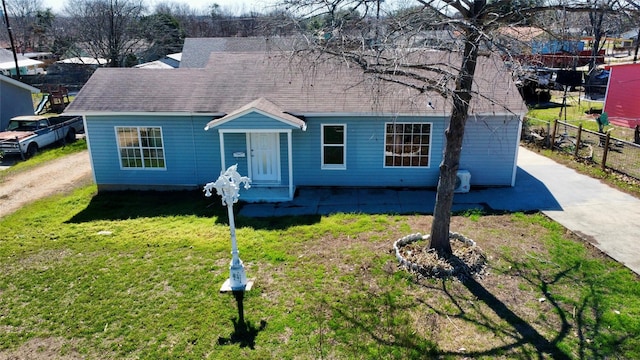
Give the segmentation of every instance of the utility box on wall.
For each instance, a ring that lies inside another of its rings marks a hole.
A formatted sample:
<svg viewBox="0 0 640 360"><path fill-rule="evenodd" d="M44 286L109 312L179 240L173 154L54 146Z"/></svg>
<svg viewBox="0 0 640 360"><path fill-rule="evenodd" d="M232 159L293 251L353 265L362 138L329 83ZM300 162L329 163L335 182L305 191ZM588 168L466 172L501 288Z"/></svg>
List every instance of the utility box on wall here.
<svg viewBox="0 0 640 360"><path fill-rule="evenodd" d="M465 170L458 170L457 173L456 183L454 192L457 193L466 193L470 191L470 181L471 175L469 171Z"/></svg>

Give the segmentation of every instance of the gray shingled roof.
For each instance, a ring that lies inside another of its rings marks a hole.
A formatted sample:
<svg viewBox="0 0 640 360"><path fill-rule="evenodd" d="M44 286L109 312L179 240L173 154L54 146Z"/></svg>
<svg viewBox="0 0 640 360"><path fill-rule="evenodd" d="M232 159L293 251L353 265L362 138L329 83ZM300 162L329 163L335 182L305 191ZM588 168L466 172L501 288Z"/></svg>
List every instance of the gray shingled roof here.
<svg viewBox="0 0 640 360"><path fill-rule="evenodd" d="M181 68L202 68L206 67L209 61L210 54L213 52L265 52L279 50L292 50L297 42L293 37L275 37L271 38L261 37L226 37L224 38L186 38L183 46L182 57L180 65Z"/></svg>
<svg viewBox="0 0 640 360"><path fill-rule="evenodd" d="M101 68L96 71L67 109L66 113L133 113L144 112L229 114L255 100L263 97L279 105L283 111L296 115L323 114L435 114L448 114L451 107L443 98L434 93L421 94L398 85L378 82L363 75L360 70L347 67L344 62L325 61L312 68L308 63L290 60L277 54L260 52L243 53L213 52L210 58L210 67L201 69L181 69L165 70L159 69ZM477 68L475 86L483 96L475 96L471 106L471 113L505 113L507 108L516 113L523 113L526 109L509 73L500 69L502 63L493 58L481 57ZM428 56L450 57L447 61L453 62L455 57L447 53L434 52ZM434 109L425 105L432 102Z"/></svg>
<svg viewBox="0 0 640 360"><path fill-rule="evenodd" d="M19 81L7 76L0 74L0 82L5 82L12 85L29 91L33 93L41 93L40 89L36 88L32 86Z"/></svg>

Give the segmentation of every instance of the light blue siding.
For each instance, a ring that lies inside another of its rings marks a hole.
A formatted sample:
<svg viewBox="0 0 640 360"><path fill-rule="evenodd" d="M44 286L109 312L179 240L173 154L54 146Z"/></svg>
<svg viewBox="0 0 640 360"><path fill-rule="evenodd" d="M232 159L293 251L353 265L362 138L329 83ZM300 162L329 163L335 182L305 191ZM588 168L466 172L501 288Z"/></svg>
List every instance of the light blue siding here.
<svg viewBox="0 0 640 360"><path fill-rule="evenodd" d="M246 142L247 135L244 133L228 133L224 135L225 159L225 166L228 167L235 164L238 164L238 172L243 175L248 174L248 158L250 155L247 151L247 140ZM244 158L234 158L232 153L239 152L246 153ZM208 132L216 133L216 137L218 136L216 129L210 129Z"/></svg>
<svg viewBox="0 0 640 360"><path fill-rule="evenodd" d="M87 132L96 182L99 186L121 188L129 186L164 186L195 187L216 179L219 175L220 170L219 139L212 133L203 130L210 117L187 117L133 116L107 117L87 116ZM121 169L118 148L114 130L116 126L133 127L161 127L163 135L166 169Z"/></svg>
<svg viewBox="0 0 640 360"><path fill-rule="evenodd" d="M238 172L241 174L249 174L249 165L250 149L248 149L247 138L247 133L224 133L225 153L225 163L226 167L236 164L238 165ZM287 133L279 133L278 136L280 152L279 154L280 160L281 185L288 185L289 179L289 172L288 168L289 164L288 159L288 148ZM241 152L245 154L245 158L239 157L234 157L233 154L237 152ZM218 136L217 128L207 130L210 132L214 132Z"/></svg>
<svg viewBox="0 0 640 360"><path fill-rule="evenodd" d="M248 174L250 152L247 146L247 130L279 132L281 186L289 183L287 130L292 131L293 186L373 186L396 187L436 187L444 142L444 133L448 120L444 117L308 117L306 132L257 113L252 113L206 131L204 127L211 118L206 116L87 116L87 131L96 181L102 187L132 188L141 187L197 187L216 179L222 170L219 129L224 131L225 166L237 164L241 174ZM512 181L521 123L517 117L495 116L469 119L463 145L460 169L470 170L472 186L510 186ZM384 167L385 124L390 122L419 123L431 123L430 167ZM115 126L162 127L166 169L121 169L115 131ZM321 128L323 124L346 124L346 170L322 170L321 149ZM234 152L245 152L245 157L233 157Z"/></svg>
<svg viewBox="0 0 640 360"><path fill-rule="evenodd" d="M288 142L286 133L280 133L279 136L280 145L281 179L281 184L285 185L289 183L289 171L288 148ZM292 139L297 135L303 131L297 128L297 130L293 130ZM292 151L295 152L295 150ZM294 171L295 174L295 168Z"/></svg>
<svg viewBox="0 0 640 360"><path fill-rule="evenodd" d="M307 131L301 133L295 132L293 143L294 182L296 186L367 186L414 187L431 187L437 184L439 156L442 152L444 123L444 118L410 118L372 117L332 118L307 118ZM422 122L432 124L431 153L438 157L430 162L430 167L384 167L384 149L385 123L394 122ZM347 124L346 148L347 154L346 169L342 170L321 169L321 124Z"/></svg>
<svg viewBox="0 0 640 360"><path fill-rule="evenodd" d="M482 186L510 186L512 182L516 160L517 149L519 145L519 138L521 122L517 116L494 116L496 117L470 118L467 122L459 168L469 170L471 174L471 185Z"/></svg>
<svg viewBox="0 0 640 360"><path fill-rule="evenodd" d="M0 81L0 131L4 131L12 117L24 115L34 115L34 110L32 97L30 91L4 81Z"/></svg>

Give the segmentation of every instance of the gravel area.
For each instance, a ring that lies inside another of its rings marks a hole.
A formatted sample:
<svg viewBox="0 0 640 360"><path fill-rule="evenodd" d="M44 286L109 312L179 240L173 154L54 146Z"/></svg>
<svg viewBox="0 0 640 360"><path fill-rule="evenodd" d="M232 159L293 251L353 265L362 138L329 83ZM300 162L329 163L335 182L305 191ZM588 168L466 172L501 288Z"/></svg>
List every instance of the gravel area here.
<svg viewBox="0 0 640 360"><path fill-rule="evenodd" d="M69 155L38 166L32 169L9 176L0 184L0 218L14 212L27 203L56 194L67 192L82 184L86 184L92 181L92 175L88 151L81 152Z"/></svg>

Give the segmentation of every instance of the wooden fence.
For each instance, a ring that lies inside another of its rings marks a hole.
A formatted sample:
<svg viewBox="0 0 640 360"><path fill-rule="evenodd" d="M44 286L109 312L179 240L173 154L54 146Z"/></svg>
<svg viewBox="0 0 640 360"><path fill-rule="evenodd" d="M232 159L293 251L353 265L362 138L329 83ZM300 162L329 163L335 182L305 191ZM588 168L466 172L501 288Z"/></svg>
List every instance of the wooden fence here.
<svg viewBox="0 0 640 360"><path fill-rule="evenodd" d="M576 158L599 164L602 169L608 168L640 180L640 141L640 129L636 127L634 136L636 143L611 137L609 132L601 133L583 129L581 125L577 126L557 120L551 122L533 119L527 119L523 131L523 140L535 143L546 148L550 148L554 151L562 151L572 155Z"/></svg>

